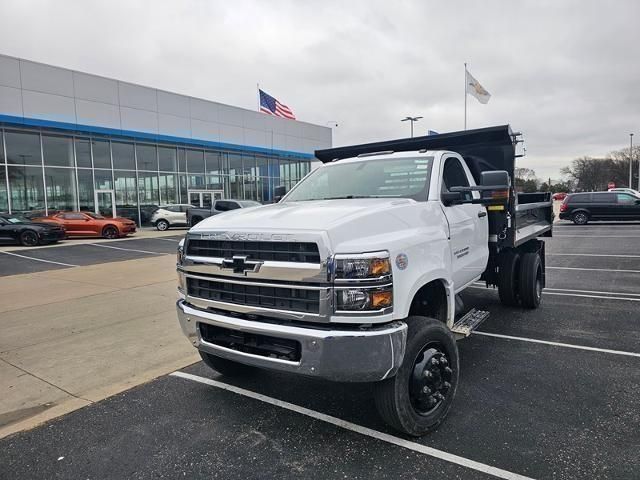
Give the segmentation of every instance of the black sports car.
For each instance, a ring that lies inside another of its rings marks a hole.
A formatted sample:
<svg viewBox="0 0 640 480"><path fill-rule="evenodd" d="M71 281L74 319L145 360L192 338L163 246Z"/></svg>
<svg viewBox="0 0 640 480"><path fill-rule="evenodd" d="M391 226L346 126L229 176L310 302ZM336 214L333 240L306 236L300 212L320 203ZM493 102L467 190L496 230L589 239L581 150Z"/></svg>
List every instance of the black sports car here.
<svg viewBox="0 0 640 480"><path fill-rule="evenodd" d="M42 244L53 243L66 238L66 232L64 228L58 225L33 222L26 218L16 215L0 213L0 243L17 243L26 246L34 246Z"/></svg>

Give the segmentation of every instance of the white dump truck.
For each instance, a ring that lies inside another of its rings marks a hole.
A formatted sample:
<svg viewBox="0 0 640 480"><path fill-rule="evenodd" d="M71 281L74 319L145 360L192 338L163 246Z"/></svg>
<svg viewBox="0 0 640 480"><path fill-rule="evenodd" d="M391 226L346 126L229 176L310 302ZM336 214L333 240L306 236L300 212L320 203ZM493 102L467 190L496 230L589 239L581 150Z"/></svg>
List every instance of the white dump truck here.
<svg viewBox="0 0 640 480"><path fill-rule="evenodd" d="M311 172L277 203L209 217L190 230L178 249L179 300L176 305L182 330L199 351L205 363L223 375L239 375L261 368L345 382L375 382L375 402L380 415L389 425L409 435L420 436L437 427L449 411L458 383L460 366L456 341L469 335L489 314L475 309L464 312L458 293L479 281L498 289L501 302L516 308L537 308L545 282L545 248L539 237L552 236L552 205L548 194L516 194L512 183L518 138L508 126L495 127L317 151L315 156L325 164Z"/></svg>

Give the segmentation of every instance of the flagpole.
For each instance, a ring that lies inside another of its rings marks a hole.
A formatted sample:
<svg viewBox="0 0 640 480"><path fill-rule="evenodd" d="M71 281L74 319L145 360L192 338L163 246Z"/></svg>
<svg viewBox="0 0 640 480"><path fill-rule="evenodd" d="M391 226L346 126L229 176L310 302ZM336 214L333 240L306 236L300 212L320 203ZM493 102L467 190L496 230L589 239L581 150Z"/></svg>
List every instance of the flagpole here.
<svg viewBox="0 0 640 480"><path fill-rule="evenodd" d="M464 82L465 84L464 91L464 130L468 129L467 128L467 76L467 64L465 61L464 65L465 71L464 78L465 78Z"/></svg>
<svg viewBox="0 0 640 480"><path fill-rule="evenodd" d="M260 111L260 92L259 83L257 83L257 110Z"/></svg>

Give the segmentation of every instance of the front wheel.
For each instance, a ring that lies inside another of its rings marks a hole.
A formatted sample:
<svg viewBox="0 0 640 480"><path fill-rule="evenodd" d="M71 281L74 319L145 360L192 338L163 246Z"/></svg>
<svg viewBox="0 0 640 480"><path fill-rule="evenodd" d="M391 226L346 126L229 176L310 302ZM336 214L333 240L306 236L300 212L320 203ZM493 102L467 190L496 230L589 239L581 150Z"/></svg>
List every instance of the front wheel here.
<svg viewBox="0 0 640 480"><path fill-rule="evenodd" d="M572 219L575 225L583 225L587 224L589 219L588 215L584 212L578 212L573 215Z"/></svg>
<svg viewBox="0 0 640 480"><path fill-rule="evenodd" d="M20 244L24 246L37 246L40 242L37 233L31 230L25 230L20 236Z"/></svg>
<svg viewBox="0 0 640 480"><path fill-rule="evenodd" d="M119 234L117 228L113 226L108 226L103 229L102 236L107 239L113 239L118 238Z"/></svg>
<svg viewBox="0 0 640 480"><path fill-rule="evenodd" d="M165 220L160 220L156 223L156 227L158 231L164 231L168 230L169 226L169 223Z"/></svg>
<svg viewBox="0 0 640 480"><path fill-rule="evenodd" d="M378 412L386 423L403 433L418 437L436 429L442 423L450 408L457 389L459 373L459 359L457 346L454 338L445 324L435 319L417 316L413 316L406 319L408 326L407 344L403 362L395 376L376 384L375 401Z"/></svg>
<svg viewBox="0 0 640 480"><path fill-rule="evenodd" d="M253 367L235 362L200 351L199 352L200 356L205 364L216 371L225 376L232 377L243 376L251 373L255 371L255 367Z"/></svg>

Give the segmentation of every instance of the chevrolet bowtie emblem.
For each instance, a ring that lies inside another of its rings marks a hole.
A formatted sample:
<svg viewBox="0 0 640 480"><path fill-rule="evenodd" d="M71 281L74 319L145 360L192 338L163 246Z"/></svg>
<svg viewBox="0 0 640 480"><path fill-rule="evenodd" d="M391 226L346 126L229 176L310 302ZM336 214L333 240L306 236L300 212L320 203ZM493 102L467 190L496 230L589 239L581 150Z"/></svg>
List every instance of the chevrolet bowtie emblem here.
<svg viewBox="0 0 640 480"><path fill-rule="evenodd" d="M247 272L258 272L263 262L259 261L248 260L248 256L234 256L230 259L223 259L221 267L223 269L233 269L233 272L246 275Z"/></svg>

